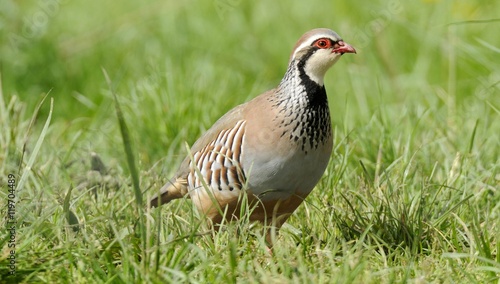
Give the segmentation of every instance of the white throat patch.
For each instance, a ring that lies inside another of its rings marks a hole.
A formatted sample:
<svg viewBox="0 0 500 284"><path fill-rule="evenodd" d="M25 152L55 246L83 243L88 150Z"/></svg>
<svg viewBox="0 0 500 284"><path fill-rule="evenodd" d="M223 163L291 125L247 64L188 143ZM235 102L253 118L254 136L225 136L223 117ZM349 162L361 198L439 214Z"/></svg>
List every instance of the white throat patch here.
<svg viewBox="0 0 500 284"><path fill-rule="evenodd" d="M326 50L317 50L313 55L309 57L304 67L304 71L310 78L312 80L318 84L318 85L323 86L324 84L324 77L326 73L331 66L336 63L341 56L340 54L333 54Z"/></svg>

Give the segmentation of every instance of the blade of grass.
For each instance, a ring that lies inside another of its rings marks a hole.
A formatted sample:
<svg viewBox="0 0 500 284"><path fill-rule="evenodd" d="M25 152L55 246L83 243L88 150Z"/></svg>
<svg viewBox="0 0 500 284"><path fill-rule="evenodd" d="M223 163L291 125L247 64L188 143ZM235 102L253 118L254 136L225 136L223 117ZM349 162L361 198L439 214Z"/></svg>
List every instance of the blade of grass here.
<svg viewBox="0 0 500 284"><path fill-rule="evenodd" d="M1 76L1 72L0 74L0 125L5 123L5 125L1 127L6 127L3 129L6 129L9 124L8 118L9 118L6 107L4 102L2 82ZM4 131L0 132L0 145L7 145L7 139L6 137L4 138ZM8 134L6 133L5 133L6 136Z"/></svg>
<svg viewBox="0 0 500 284"><path fill-rule="evenodd" d="M110 77L104 68L102 70L109 88L113 96L115 104L115 109L119 125L128 166L131 176L133 187L136 203L138 217L140 236L142 244L142 258L145 270L146 269L147 271L148 263L146 256L147 239L144 212L142 193L140 189L138 171L136 166L128 128L117 96L112 86Z"/></svg>
<svg viewBox="0 0 500 284"><path fill-rule="evenodd" d="M64 199L63 206L63 211L69 225L75 233L79 231L79 224L77 216L70 209L71 193L73 188L71 185Z"/></svg>
<svg viewBox="0 0 500 284"><path fill-rule="evenodd" d="M24 170L21 175L18 185L18 190L21 191L34 163L46 135L51 121L53 110L53 105L55 99L51 98L49 114L42 130L33 150ZM38 115L40 109L43 103L50 92L48 92L42 99L38 105L33 115L29 124L28 129L23 146L22 154L20 161L18 173L21 173L21 168L23 163L24 155L26 152L26 147L28 140L32 127Z"/></svg>
<svg viewBox="0 0 500 284"><path fill-rule="evenodd" d="M471 136L469 146L468 153L470 154L472 151L474 143L474 141L476 134L477 129L479 121L479 120L480 119L476 120Z"/></svg>

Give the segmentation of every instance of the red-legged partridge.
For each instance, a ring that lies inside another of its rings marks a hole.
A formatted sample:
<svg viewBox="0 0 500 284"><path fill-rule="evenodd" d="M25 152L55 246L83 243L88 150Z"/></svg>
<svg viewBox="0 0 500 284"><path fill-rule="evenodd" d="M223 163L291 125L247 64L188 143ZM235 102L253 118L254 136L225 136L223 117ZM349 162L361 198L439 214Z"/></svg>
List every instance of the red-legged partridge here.
<svg viewBox="0 0 500 284"><path fill-rule="evenodd" d="M246 193L250 204L255 207L250 216L250 220L255 220L279 228L304 200L315 186L326 169L332 149L332 133L328 102L323 80L326 72L345 53L356 53L355 49L343 41L339 35L328 29L314 29L304 34L297 42L291 54L287 71L277 88L268 91L248 102L234 108L224 115L203 135L192 146L191 153L182 163L174 176L150 202L150 206L158 206L188 194L199 210L217 224L225 218L229 220L238 218L240 213L239 208L242 193ZM271 237L269 232L266 240L271 243ZM227 212L224 217L221 212Z"/></svg>

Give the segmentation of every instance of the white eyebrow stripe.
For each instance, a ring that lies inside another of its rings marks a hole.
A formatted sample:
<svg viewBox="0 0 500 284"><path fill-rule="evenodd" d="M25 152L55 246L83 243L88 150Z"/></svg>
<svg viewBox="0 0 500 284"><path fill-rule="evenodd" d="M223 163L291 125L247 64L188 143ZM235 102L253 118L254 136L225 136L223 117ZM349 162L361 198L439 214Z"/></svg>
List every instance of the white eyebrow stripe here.
<svg viewBox="0 0 500 284"><path fill-rule="evenodd" d="M295 58L297 52L307 46L309 46L316 40L322 38L328 38L334 41L334 42L340 40L331 36L333 35L331 34L323 33L325 34L315 34L315 35L310 37L298 46L297 47L293 53L292 58Z"/></svg>

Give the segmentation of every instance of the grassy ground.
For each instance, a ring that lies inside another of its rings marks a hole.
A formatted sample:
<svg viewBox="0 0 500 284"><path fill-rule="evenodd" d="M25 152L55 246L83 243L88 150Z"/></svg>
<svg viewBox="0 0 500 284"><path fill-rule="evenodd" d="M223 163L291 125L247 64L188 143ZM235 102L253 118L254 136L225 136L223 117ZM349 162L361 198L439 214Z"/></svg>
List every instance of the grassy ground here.
<svg viewBox="0 0 500 284"><path fill-rule="evenodd" d="M4 1L0 2L0 133L1 229L0 281L63 283L135 283L146 282L183 283L499 283L500 271L500 72L499 1L358 1L243 1L239 0L183 1L82 1L72 0ZM191 143L225 111L276 85L284 73L290 49L301 34L314 27L331 27L358 49L358 55L346 55L325 77L335 132L335 147L328 170L312 194L283 228L272 256L267 253L260 227L244 220L231 224L221 233L206 232L202 219L185 199L156 210L143 210L134 187L134 175L146 201L173 173L186 152L185 142ZM113 102L113 92L117 95L127 124L134 167L127 158ZM16 185L15 210L9 211L9 185ZM11 255L9 244L15 244L15 276L9 276ZM12 233L8 217L17 222Z"/></svg>

